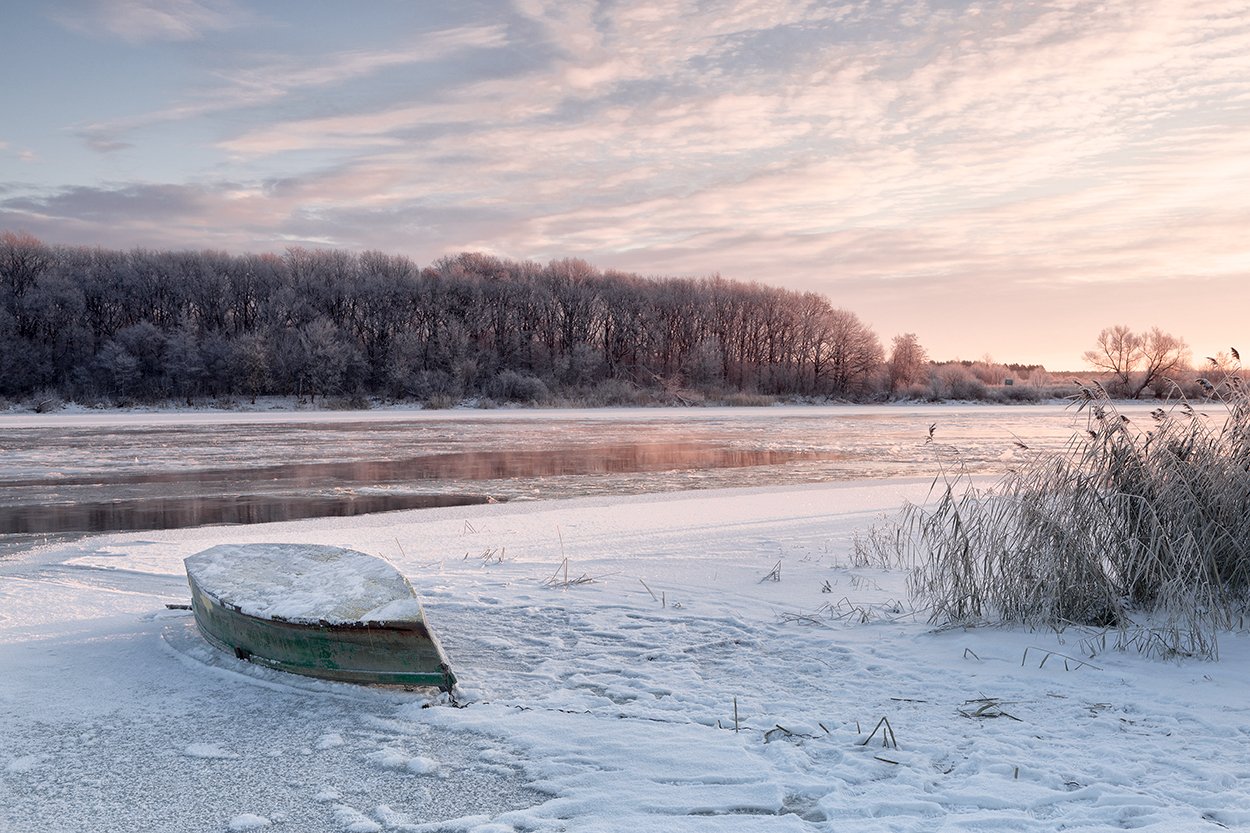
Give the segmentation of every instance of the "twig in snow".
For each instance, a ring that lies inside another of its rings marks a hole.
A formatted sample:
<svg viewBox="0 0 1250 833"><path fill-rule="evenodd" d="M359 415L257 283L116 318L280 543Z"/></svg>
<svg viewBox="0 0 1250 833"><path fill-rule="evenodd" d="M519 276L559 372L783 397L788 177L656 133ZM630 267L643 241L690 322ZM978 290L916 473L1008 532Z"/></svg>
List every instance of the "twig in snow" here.
<svg viewBox="0 0 1250 833"><path fill-rule="evenodd" d="M1024 722L1020 719L1002 709L1003 701L993 698L978 698L966 701L964 705L980 704L975 710L958 710L961 715L970 719L981 719L1005 717L1018 722Z"/></svg>
<svg viewBox="0 0 1250 833"><path fill-rule="evenodd" d="M792 737L794 733L778 724L775 724L774 728L766 731L764 734L764 742L768 743L778 734L788 737Z"/></svg>
<svg viewBox="0 0 1250 833"><path fill-rule="evenodd" d="M815 615L811 614L789 613L781 613L781 621L788 624L795 623L824 627L827 623Z"/></svg>
<svg viewBox="0 0 1250 833"><path fill-rule="evenodd" d="M1030 649L1037 651L1043 651L1044 655L1038 666L1040 670L1052 656L1057 656L1063 659L1065 670L1069 670L1078 669L1085 666L1098 670L1102 670L1101 668L1085 661L1056 652L1031 646L1025 648L1022 658L1021 666L1024 667ZM1075 667L1070 664L1075 662Z"/></svg>
<svg viewBox="0 0 1250 833"><path fill-rule="evenodd" d="M547 587L554 587L567 588L571 586L592 583L595 579L584 573L580 576L570 579L568 569L568 559L565 557L553 575L544 581L543 585ZM561 572L563 572L563 578L561 578Z"/></svg>
<svg viewBox="0 0 1250 833"><path fill-rule="evenodd" d="M861 746L866 746L876 735L880 729L882 732L882 738L883 748L899 748L895 735L887 717L883 716L878 722L873 730L865 740L860 743Z"/></svg>

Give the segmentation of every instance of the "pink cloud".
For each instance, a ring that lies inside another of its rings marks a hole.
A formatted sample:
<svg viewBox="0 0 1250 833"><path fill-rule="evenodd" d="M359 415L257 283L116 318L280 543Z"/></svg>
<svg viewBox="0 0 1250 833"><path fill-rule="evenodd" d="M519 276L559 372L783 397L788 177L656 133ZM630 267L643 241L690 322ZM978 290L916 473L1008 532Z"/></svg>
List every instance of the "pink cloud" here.
<svg viewBox="0 0 1250 833"><path fill-rule="evenodd" d="M1009 317L1026 296L1057 315L1072 292L1107 306L1071 314L1080 330L1117 308L1117 287L1146 293L1135 308L1149 326L1149 297L1162 312L1179 316L1183 284L1225 289L1250 270L1244 231L1250 222L1250 39L1241 2L1150 0L1134 3L1063 0L941 11L919 4L749 2L621 4L519 0L517 10L540 37L541 58L489 77L451 81L437 92L378 101L364 111L269 118L218 137L221 167L242 187L204 198L202 223L240 241L313 235L307 217L377 216L395 227L350 226L322 236L349 245L409 245L404 213L465 212L410 254L422 258L467 247L538 259L573 255L646 273L721 274L827 291L853 310L859 298L884 330L922 330L922 315ZM322 64L275 60L222 76L222 101L194 100L167 111L170 119L253 106L315 90L321 102L342 78L361 78L432 54L415 48L329 54ZM514 44L515 31L494 23L445 33L446 52ZM266 166L303 150L322 164L270 185ZM963 349L954 340L933 349L1010 358L999 346Z"/></svg>

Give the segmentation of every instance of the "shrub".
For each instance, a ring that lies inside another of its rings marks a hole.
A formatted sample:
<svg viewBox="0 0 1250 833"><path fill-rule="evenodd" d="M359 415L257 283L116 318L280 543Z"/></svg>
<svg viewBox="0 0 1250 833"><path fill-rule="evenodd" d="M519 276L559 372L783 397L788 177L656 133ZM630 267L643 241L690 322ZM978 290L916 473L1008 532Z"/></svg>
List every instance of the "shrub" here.
<svg viewBox="0 0 1250 833"><path fill-rule="evenodd" d="M511 402L541 403L547 401L551 395L549 389L542 379L532 376L523 375L511 370L503 370L495 376L487 387L487 395L496 400Z"/></svg>
<svg viewBox="0 0 1250 833"><path fill-rule="evenodd" d="M445 394L434 394L426 399L423 403L423 408L430 410L439 410L453 408L457 403L453 397Z"/></svg>
<svg viewBox="0 0 1250 833"><path fill-rule="evenodd" d="M736 407L764 407L774 405L777 401L777 397L746 391L731 391L720 398L719 404Z"/></svg>
<svg viewBox="0 0 1250 833"><path fill-rule="evenodd" d="M996 391L996 400L1007 403L1035 403L1047 398L1052 398L1063 394L1048 393L1045 389L1027 384L1019 384L1011 386L1004 386Z"/></svg>
<svg viewBox="0 0 1250 833"><path fill-rule="evenodd" d="M40 414L55 412L62 409L65 403L57 394L49 391L40 391L27 398L22 405L27 410Z"/></svg>
<svg viewBox="0 0 1250 833"><path fill-rule="evenodd" d="M988 399L986 384L970 371L957 365L935 368L931 378L932 396L938 399L976 401Z"/></svg>
<svg viewBox="0 0 1250 833"><path fill-rule="evenodd" d="M1153 411L1152 425L1141 429L1117 411L1101 385L1083 386L1074 402L1088 414L1086 431L1075 436L1064 453L1037 454L990 490L977 489L959 472L943 477L944 489L930 507L907 506L896 522L856 542L860 560L897 560L912 568L909 584L914 596L930 608L933 621L953 623L992 620L1058 628L1071 624L1119 628L1120 642L1167 655L1216 656L1216 634L1244 617L1250 592L1250 396L1240 378L1231 373L1217 385L1206 383L1210 404L1222 403L1227 417L1219 424L1196 411L1187 400ZM1133 617L1147 618L1144 629Z"/></svg>
<svg viewBox="0 0 1250 833"><path fill-rule="evenodd" d="M585 397L585 403L594 406L640 406L654 403L653 392L645 390L633 383L624 379L610 378L598 383Z"/></svg>
<svg viewBox="0 0 1250 833"><path fill-rule="evenodd" d="M322 408L326 410L369 410L371 406L370 400L359 393L333 397L325 397L322 401Z"/></svg>

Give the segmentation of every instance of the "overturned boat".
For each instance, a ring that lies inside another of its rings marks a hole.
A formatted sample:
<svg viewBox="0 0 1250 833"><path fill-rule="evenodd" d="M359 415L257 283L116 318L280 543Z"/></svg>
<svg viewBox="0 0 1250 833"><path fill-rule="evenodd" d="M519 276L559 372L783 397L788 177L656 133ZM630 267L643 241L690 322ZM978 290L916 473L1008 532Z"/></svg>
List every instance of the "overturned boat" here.
<svg viewBox="0 0 1250 833"><path fill-rule="evenodd" d="M291 673L354 683L435 686L449 691L456 682L442 648L426 622L422 607L408 580L384 560L355 551L329 546L298 544L218 545L185 559L194 615L199 630L210 643L243 659Z"/></svg>

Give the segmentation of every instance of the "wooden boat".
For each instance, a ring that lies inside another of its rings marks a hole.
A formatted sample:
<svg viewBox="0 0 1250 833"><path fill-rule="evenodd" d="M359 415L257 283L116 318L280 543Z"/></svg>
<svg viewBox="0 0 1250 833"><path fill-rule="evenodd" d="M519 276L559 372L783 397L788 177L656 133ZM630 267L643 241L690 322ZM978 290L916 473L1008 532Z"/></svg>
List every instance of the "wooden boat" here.
<svg viewBox="0 0 1250 833"><path fill-rule="evenodd" d="M185 559L194 616L200 632L210 643L243 659L295 674L356 683L434 686L450 691L455 681L442 648L428 627L422 606L407 579L384 560L355 551L328 546L297 544L218 545Z"/></svg>

